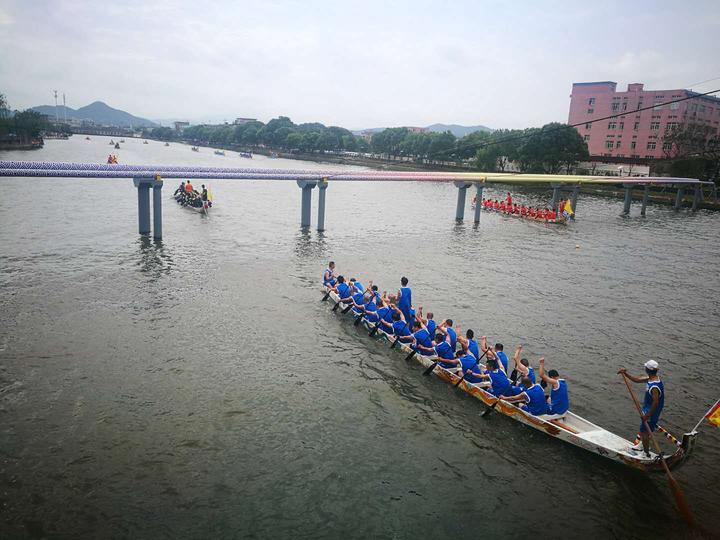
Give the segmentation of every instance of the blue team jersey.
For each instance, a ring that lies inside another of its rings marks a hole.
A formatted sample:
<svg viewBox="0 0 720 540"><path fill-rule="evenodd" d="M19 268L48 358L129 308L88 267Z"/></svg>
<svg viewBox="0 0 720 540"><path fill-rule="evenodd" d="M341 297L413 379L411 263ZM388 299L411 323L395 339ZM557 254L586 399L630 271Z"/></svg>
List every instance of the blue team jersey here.
<svg viewBox="0 0 720 540"><path fill-rule="evenodd" d="M436 334L437 328L436 322L432 319L428 319L427 322L426 326L432 338L434 338L435 334Z"/></svg>
<svg viewBox="0 0 720 540"><path fill-rule="evenodd" d="M353 283L356 289L361 292L364 292L364 286L358 281L353 282Z"/></svg>
<svg viewBox="0 0 720 540"><path fill-rule="evenodd" d="M404 313L408 313L412 305L411 294L411 289L408 287L401 287L400 291L401 295L398 301L398 308Z"/></svg>
<svg viewBox="0 0 720 540"><path fill-rule="evenodd" d="M496 396L500 396L508 394L511 389L511 384L506 374L499 369L490 371L486 371L490 378L492 386L490 392Z"/></svg>
<svg viewBox="0 0 720 540"><path fill-rule="evenodd" d="M651 392L652 388L657 388L660 392L658 406L649 419L648 417L648 422L654 429L654 425L658 422L661 413L664 406L664 385L662 381L648 381L647 383L642 410L644 415L648 412L652 406L653 400Z"/></svg>
<svg viewBox="0 0 720 540"><path fill-rule="evenodd" d="M430 335L426 329L419 329L414 335L416 340L418 344L428 348L432 348L432 341ZM428 356L433 354L422 350L418 350L420 354Z"/></svg>
<svg viewBox="0 0 720 540"><path fill-rule="evenodd" d="M453 328L449 327L446 328L449 337L450 339L450 345L453 351L455 351L456 347L457 339L457 335Z"/></svg>
<svg viewBox="0 0 720 540"><path fill-rule="evenodd" d="M405 321L400 320L393 322L393 331L396 336L409 336L411 333Z"/></svg>
<svg viewBox="0 0 720 540"><path fill-rule="evenodd" d="M547 404L545 400L545 396L542 388L540 385L534 384L532 387L524 389L523 391L527 397L526 405L523 405L522 409L534 415L539 415L546 414L548 410Z"/></svg>
<svg viewBox="0 0 720 540"><path fill-rule="evenodd" d="M460 359L462 370L465 375L464 380L470 383L478 383L484 380L478 376L482 373L477 362L477 358L471 354L467 354ZM471 369L473 374L467 374L466 371Z"/></svg>
<svg viewBox="0 0 720 540"><path fill-rule="evenodd" d="M352 297L352 299L356 305L351 309L357 316L362 312L362 308L356 306L364 306L364 297L362 292L356 292Z"/></svg>
<svg viewBox="0 0 720 540"><path fill-rule="evenodd" d="M334 279L333 271L328 268L329 269L326 269L323 275L323 284L326 285L335 285L336 281L335 277Z"/></svg>
<svg viewBox="0 0 720 540"><path fill-rule="evenodd" d="M468 349L471 354L477 359L481 358L480 357L479 348L477 343L474 339L470 339L469 341L468 339Z"/></svg>
<svg viewBox="0 0 720 540"><path fill-rule="evenodd" d="M509 372L508 371L508 359L504 351L496 351L495 353L502 363L505 373Z"/></svg>
<svg viewBox="0 0 720 540"><path fill-rule="evenodd" d="M549 414L564 414L569 408L569 399L566 381L563 379L559 379L558 382L559 385L557 390L551 388L550 399L550 408L548 411Z"/></svg>
<svg viewBox="0 0 720 540"><path fill-rule="evenodd" d="M531 380L533 384L536 384L536 378L534 370L532 367L528 367L528 378Z"/></svg>
<svg viewBox="0 0 720 540"><path fill-rule="evenodd" d="M372 322L377 322L378 318L376 314L372 312L377 312L377 306L372 298L365 306L365 320Z"/></svg>
<svg viewBox="0 0 720 540"><path fill-rule="evenodd" d="M437 356L441 359L449 360L454 358L454 354L448 343L443 341L435 345L434 349ZM442 367L447 369L455 367L455 364L448 363L440 361L439 364Z"/></svg>
<svg viewBox="0 0 720 540"><path fill-rule="evenodd" d="M346 299L350 298L351 294L350 292L350 288L347 284L347 283L344 282L337 285L337 291L340 298L341 299Z"/></svg>

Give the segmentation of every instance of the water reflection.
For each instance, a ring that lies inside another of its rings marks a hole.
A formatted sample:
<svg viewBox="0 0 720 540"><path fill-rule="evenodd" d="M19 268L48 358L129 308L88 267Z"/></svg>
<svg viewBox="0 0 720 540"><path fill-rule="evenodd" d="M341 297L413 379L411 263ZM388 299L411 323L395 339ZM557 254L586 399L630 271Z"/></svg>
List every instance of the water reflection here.
<svg viewBox="0 0 720 540"><path fill-rule="evenodd" d="M162 240L153 238L149 235L141 235L137 241L139 248L137 265L141 273L149 274L150 282L154 282L162 276L169 274L174 264L173 258L169 252L165 247Z"/></svg>
<svg viewBox="0 0 720 540"><path fill-rule="evenodd" d="M327 250L327 242L325 232L319 231L314 233L310 227L305 227L300 229L296 235L294 250L296 256L300 259L311 259L324 258Z"/></svg>

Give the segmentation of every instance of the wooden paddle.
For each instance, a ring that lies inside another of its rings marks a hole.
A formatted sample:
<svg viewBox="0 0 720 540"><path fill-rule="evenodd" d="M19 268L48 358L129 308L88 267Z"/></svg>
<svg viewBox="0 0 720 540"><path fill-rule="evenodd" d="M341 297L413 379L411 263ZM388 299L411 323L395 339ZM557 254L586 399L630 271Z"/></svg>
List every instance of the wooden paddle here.
<svg viewBox="0 0 720 540"><path fill-rule="evenodd" d="M488 415L488 414L494 410L501 398L497 398L495 402L490 406L486 407L486 410L481 413L481 418L483 418Z"/></svg>
<svg viewBox="0 0 720 540"><path fill-rule="evenodd" d="M475 368L475 367L479 365L480 361L487 353L487 351L490 349L486 349L484 353L477 359L471 370ZM463 372L463 374L459 381L453 385L456 387L460 385L464 379L467 372Z"/></svg>
<svg viewBox="0 0 720 540"><path fill-rule="evenodd" d="M661 450L653 433L650 429L647 421L643 419L643 415L641 407L631 388L626 374L621 371L621 374L634 404L648 433L656 452L660 458L660 461L667 476L670 489L673 494L677 506L682 516L688 525L694 525L694 519L691 511L683 493L679 485L672 475L665 461L662 456Z"/></svg>
<svg viewBox="0 0 720 540"><path fill-rule="evenodd" d="M322 301L326 301L329 297L332 291L333 290L328 288L328 291L321 300Z"/></svg>
<svg viewBox="0 0 720 540"><path fill-rule="evenodd" d="M342 314L346 314L354 305L354 302L353 304L351 299L351 302L349 306L342 311Z"/></svg>

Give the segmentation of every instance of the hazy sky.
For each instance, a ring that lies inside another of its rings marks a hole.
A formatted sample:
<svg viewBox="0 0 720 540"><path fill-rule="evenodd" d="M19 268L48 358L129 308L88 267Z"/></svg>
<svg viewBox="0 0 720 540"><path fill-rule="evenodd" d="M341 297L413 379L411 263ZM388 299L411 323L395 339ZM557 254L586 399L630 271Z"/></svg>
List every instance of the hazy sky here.
<svg viewBox="0 0 720 540"><path fill-rule="evenodd" d="M628 82L644 82L647 88L679 88L720 76L720 1L520 1L354 2L208 1L162 1L0 0L0 88L14 109L53 102L52 89L66 92L69 106L76 108L97 100L150 119L231 120L240 115L267 120L282 113L297 122L315 121L351 128L442 123L483 124L492 127L525 127L566 120L572 81L616 80L623 89ZM720 88L720 79L692 87L700 92Z"/></svg>

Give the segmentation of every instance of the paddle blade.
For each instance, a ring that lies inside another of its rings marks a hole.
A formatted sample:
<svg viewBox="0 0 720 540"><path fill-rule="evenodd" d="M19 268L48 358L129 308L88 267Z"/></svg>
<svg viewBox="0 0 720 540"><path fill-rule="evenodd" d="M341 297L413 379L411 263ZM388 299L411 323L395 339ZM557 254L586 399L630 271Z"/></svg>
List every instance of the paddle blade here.
<svg viewBox="0 0 720 540"><path fill-rule="evenodd" d="M669 486L673 494L678 509L686 523L691 526L694 525L694 518L683 492L678 483L670 473L665 465Z"/></svg>
<svg viewBox="0 0 720 540"><path fill-rule="evenodd" d="M411 360L416 353L416 350L412 350L407 356L405 359L405 361L407 361Z"/></svg>
<svg viewBox="0 0 720 540"><path fill-rule="evenodd" d="M369 336L372 337L376 334L379 328L379 323L380 325L379 321L371 331L370 330Z"/></svg>
<svg viewBox="0 0 720 540"><path fill-rule="evenodd" d="M362 314L357 317L356 318L353 324L355 325L353 326L358 326L362 320L363 316Z"/></svg>
<svg viewBox="0 0 720 540"><path fill-rule="evenodd" d="M423 373L423 375L428 376L430 375L437 365L438 363L438 361L434 361Z"/></svg>
<svg viewBox="0 0 720 540"><path fill-rule="evenodd" d="M458 387L463 381L465 377L465 374L463 374L460 378L457 383L454 384L454 387Z"/></svg>
<svg viewBox="0 0 720 540"><path fill-rule="evenodd" d="M486 410L481 413L481 417L483 418L485 417L494 410L499 400L498 400L490 406L486 408Z"/></svg>
<svg viewBox="0 0 720 540"><path fill-rule="evenodd" d="M393 349L397 346L399 341L400 341L399 338L396 337L392 344L390 348Z"/></svg>
<svg viewBox="0 0 720 540"><path fill-rule="evenodd" d="M331 291L328 291L321 300L322 301L326 301L329 297L331 293Z"/></svg>
<svg viewBox="0 0 720 540"><path fill-rule="evenodd" d="M352 302L348 307L343 310L342 313L345 314L353 307L353 306Z"/></svg>
<svg viewBox="0 0 720 540"><path fill-rule="evenodd" d="M513 369L510 376L510 379L513 385L514 385L517 383L518 373L517 369Z"/></svg>
<svg viewBox="0 0 720 540"><path fill-rule="evenodd" d="M340 302L338 302L334 305L336 306L333 306L332 311L337 311L337 310L340 306Z"/></svg>

